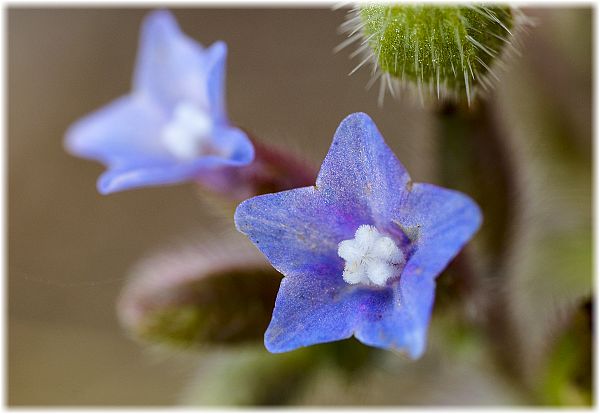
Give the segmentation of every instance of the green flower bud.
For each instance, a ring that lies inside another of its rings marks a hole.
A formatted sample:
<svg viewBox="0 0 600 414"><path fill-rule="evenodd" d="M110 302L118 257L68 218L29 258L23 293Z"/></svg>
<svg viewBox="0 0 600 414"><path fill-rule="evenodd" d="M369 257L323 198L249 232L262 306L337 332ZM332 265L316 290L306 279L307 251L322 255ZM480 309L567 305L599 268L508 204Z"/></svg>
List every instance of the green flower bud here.
<svg viewBox="0 0 600 414"><path fill-rule="evenodd" d="M245 342L262 342L263 335L271 317L272 308L281 278L280 274L269 266L265 259L246 241L234 236L195 244L182 249L175 249L150 256L137 265L121 294L118 305L118 315L125 329L134 337L148 343L174 348L192 349L202 347L207 344L231 344Z"/></svg>
<svg viewBox="0 0 600 414"><path fill-rule="evenodd" d="M394 95L396 84L414 89L423 102L424 94L437 98L448 97L457 100L466 100L469 105L479 90L490 88L494 68L507 50L512 48L514 29L524 17L508 7L474 6L390 5L375 4L362 6L350 13L351 17L341 28L349 33L349 39L339 46L342 48L362 38L361 46L352 56L362 54L364 58L355 70L370 61L374 64L374 70L378 75L374 79L381 78L382 94L386 84Z"/></svg>

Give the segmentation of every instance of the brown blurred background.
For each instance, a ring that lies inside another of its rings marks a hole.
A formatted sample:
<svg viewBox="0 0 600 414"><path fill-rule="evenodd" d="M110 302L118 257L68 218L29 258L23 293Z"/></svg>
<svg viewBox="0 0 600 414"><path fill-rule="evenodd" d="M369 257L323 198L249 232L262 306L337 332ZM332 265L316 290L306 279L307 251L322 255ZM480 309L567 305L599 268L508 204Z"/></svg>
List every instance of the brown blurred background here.
<svg viewBox="0 0 600 414"><path fill-rule="evenodd" d="M114 304L129 268L148 251L192 236L196 232L221 232L233 227L232 220L219 219L216 226L190 185L130 191L105 197L96 192L95 182L102 166L67 155L62 148L63 134L71 122L128 91L134 63L140 24L148 9L10 9L8 15L9 43L9 313L9 404L171 404L188 376L187 363L147 355L140 346L124 336L115 317ZM369 71L346 77L357 62L350 61L347 52L334 55L332 49L344 39L336 31L346 12L326 9L302 10L173 9L184 31L205 45L221 39L229 45L227 87L230 118L266 140L287 142L300 151L312 151L316 161L324 156L338 122L350 112L364 111L375 117L382 131L400 143L408 131L428 131L420 109L382 110L376 106L376 91L364 93ZM428 158L422 150L412 147L402 152Z"/></svg>
<svg viewBox="0 0 600 414"><path fill-rule="evenodd" d="M113 306L130 267L147 253L171 244L232 231L232 218L211 214L190 185L138 190L101 197L94 187L102 166L67 155L62 146L63 133L72 121L129 91L140 24L148 9L51 9L9 8L8 15L9 284L8 403L14 405L175 405L186 382L195 374L192 356L167 356L149 351L125 336L118 324ZM384 107L377 107L377 86L365 92L370 70L364 68L350 77L346 76L359 61L348 59L348 49L334 55L333 48L344 39L337 31L345 16L345 10L315 9L172 9L185 32L205 45L221 39L229 45L227 77L228 109L232 120L267 141L284 143L320 163L339 121L351 112L364 111L370 115L416 181L435 181L434 154L436 150L430 114L411 102L399 102L387 97ZM539 20L523 43L537 45L551 27L568 24L569 19L591 23L590 9L527 11ZM527 52L516 64L533 71L545 71L546 82L568 83L571 72L563 73ZM590 112L574 111L576 128L584 128L581 136L590 136ZM504 95L528 82L527 75L507 75ZM565 92L571 104L589 108L591 97ZM519 111L523 102L507 106L505 111ZM591 83L578 86L582 89L591 88ZM585 40L583 47L589 48L592 42ZM572 82L587 82L576 76Z"/></svg>

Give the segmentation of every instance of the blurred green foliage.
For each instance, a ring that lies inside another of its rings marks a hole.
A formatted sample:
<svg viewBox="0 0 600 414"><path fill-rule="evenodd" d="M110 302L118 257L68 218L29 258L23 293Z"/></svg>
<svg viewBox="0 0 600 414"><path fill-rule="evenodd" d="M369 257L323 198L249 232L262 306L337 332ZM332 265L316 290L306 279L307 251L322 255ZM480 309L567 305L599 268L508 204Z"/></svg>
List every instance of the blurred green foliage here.
<svg viewBox="0 0 600 414"><path fill-rule="evenodd" d="M203 347L207 344L235 343L247 341L255 342L260 341L269 322L272 308L280 280L280 274L271 268L257 269L252 267L248 269L238 269L197 279L185 285L176 287L180 293L171 293L178 298L165 306L158 306L148 309L135 332L141 340L182 348Z"/></svg>

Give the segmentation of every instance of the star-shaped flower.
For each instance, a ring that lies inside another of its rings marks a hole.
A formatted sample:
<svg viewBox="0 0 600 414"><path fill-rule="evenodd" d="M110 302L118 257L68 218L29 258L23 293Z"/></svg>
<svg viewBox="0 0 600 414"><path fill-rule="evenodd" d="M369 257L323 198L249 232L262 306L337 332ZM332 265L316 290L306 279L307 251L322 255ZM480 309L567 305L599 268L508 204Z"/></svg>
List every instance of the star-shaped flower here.
<svg viewBox="0 0 600 414"><path fill-rule="evenodd" d="M206 49L181 32L174 17L167 11L162 10L151 13L144 22L131 93L118 99L75 123L67 132L66 147L73 154L102 162L108 167L98 180L98 191L104 194L139 187L170 184L213 176L215 171L223 167L242 166L252 162L254 155L253 146L244 132L230 125L226 114L224 88L225 65L227 50L225 43L217 42Z"/></svg>
<svg viewBox="0 0 600 414"><path fill-rule="evenodd" d="M349 116L339 126L314 186L258 196L245 201L238 206L235 215L236 227L258 247L276 269L284 275L276 301L271 322L265 334L265 345L270 352L283 352L314 344L339 340L354 336L366 345L406 351L413 359L424 353L427 330L434 300L435 278L475 233L481 222L480 209L470 198L458 192L423 183L413 183L405 169L386 144L371 119L365 114L357 113Z"/></svg>

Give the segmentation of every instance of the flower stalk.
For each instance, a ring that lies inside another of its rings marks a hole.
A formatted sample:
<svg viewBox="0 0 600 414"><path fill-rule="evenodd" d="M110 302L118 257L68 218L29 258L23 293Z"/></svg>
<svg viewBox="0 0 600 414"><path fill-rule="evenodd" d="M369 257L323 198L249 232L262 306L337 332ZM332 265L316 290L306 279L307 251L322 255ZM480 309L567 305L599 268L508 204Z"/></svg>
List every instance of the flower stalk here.
<svg viewBox="0 0 600 414"><path fill-rule="evenodd" d="M518 202L518 185L515 175L515 166L509 148L495 117L492 104L485 100L479 100L470 107L450 102L439 106L436 112L440 133L440 177L444 185L452 186L468 193L480 204L487 224L481 228L480 245L477 251L478 263L471 250L464 250L451 265L449 274L457 279L456 283L467 297L467 303L475 303L480 309L481 318L475 322L481 325L487 335L496 360L503 373L513 382L518 383L523 395L529 395L522 370L517 361L521 344L508 308L510 304L506 289L499 288L506 279L505 265L512 248L510 236L515 229L516 206Z"/></svg>
<svg viewBox="0 0 600 414"><path fill-rule="evenodd" d="M307 161L287 150L261 141L251 134L246 132L254 147L255 155L254 161L249 165L241 167L225 167L216 171L212 174L199 176L196 182L203 190L207 190L223 198L238 202L257 195L277 192L310 185L314 182L317 172L316 168Z"/></svg>

